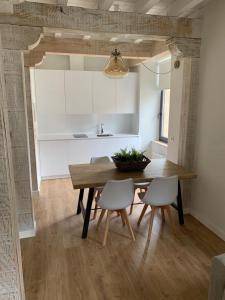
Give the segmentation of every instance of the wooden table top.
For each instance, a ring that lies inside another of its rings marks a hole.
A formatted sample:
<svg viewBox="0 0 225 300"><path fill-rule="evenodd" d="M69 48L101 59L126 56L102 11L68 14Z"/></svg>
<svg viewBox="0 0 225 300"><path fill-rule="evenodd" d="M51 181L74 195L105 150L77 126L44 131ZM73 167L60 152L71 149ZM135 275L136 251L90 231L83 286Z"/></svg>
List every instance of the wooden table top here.
<svg viewBox="0 0 225 300"><path fill-rule="evenodd" d="M114 163L98 164L83 164L69 165L69 169L72 182L74 189L91 188L102 186L109 180L121 180L129 178L132 178L136 183L141 182L149 182L153 179L157 177L164 177L176 175L182 180L195 178L198 176L194 173L186 170L182 167L175 164L165 159L152 159L150 164L146 168L143 172L121 172L115 167Z"/></svg>

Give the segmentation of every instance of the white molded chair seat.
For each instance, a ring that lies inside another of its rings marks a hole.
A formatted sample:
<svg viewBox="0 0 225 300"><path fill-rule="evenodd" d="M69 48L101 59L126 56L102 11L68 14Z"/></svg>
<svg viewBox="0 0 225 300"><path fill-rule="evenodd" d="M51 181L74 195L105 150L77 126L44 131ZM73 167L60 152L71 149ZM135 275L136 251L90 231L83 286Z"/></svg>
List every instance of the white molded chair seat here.
<svg viewBox="0 0 225 300"><path fill-rule="evenodd" d="M171 215L170 209L170 205L175 202L176 202L178 191L178 177L176 176L170 176L172 177L161 178L157 178L152 181L146 193L139 193L139 196L143 203L145 204L141 214L138 221L138 225L140 225L142 219L146 211L148 206L151 206L152 209L150 217L149 226L148 239L150 239L153 221L155 212L160 208L162 213L163 220L165 219L164 214L164 210L166 210L168 214L171 224L172 225L173 225L173 221Z"/></svg>
<svg viewBox="0 0 225 300"><path fill-rule="evenodd" d="M108 181L103 189L101 196L98 202L98 204L102 209L111 210L119 210L123 209L127 207L132 203L134 195L133 186L133 180L131 179L127 179L125 180L112 180Z"/></svg>
<svg viewBox="0 0 225 300"><path fill-rule="evenodd" d="M127 224L131 237L134 241L135 239L127 214L126 208L130 206L133 201L134 196L134 192L133 181L132 179L120 180L122 181L112 180L107 182L102 192L98 202L98 206L103 209L102 210L97 226L98 228L106 211L107 211L107 215L105 233L103 242L103 246L105 246L107 238L109 225L109 220L111 215L113 211L118 211L121 216L123 225Z"/></svg>

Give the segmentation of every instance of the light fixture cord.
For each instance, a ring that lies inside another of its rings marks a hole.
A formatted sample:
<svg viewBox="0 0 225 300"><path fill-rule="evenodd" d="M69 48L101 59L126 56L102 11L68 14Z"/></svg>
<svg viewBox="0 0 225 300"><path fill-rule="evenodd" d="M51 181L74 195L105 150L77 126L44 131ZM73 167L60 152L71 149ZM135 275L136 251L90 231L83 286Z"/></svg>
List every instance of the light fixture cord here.
<svg viewBox="0 0 225 300"><path fill-rule="evenodd" d="M157 75L166 75L172 73L172 72L174 69L174 67L169 70L170 71L164 72L158 72L154 71L148 67L142 62L140 63L148 70L153 73Z"/></svg>

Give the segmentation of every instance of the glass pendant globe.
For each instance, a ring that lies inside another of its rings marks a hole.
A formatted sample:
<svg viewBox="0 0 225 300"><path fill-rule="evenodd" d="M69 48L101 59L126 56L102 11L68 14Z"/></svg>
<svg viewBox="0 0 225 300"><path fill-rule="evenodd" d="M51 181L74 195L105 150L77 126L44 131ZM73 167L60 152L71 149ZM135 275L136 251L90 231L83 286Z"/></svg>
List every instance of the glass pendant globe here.
<svg viewBox="0 0 225 300"><path fill-rule="evenodd" d="M129 69L126 63L122 58L121 54L115 49L114 53L113 51L110 58L104 69L104 73L107 77L112 78L121 78L128 75Z"/></svg>

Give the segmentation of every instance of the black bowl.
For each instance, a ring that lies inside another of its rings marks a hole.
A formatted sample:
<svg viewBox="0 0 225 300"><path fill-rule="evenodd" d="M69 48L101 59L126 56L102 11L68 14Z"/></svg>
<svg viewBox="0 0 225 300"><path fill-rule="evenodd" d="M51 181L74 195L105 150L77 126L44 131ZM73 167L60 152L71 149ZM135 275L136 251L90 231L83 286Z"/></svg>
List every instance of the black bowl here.
<svg viewBox="0 0 225 300"><path fill-rule="evenodd" d="M111 157L116 167L121 171L143 171L146 167L151 161L150 159L143 155L143 160L141 161L123 161L119 160L114 156Z"/></svg>

